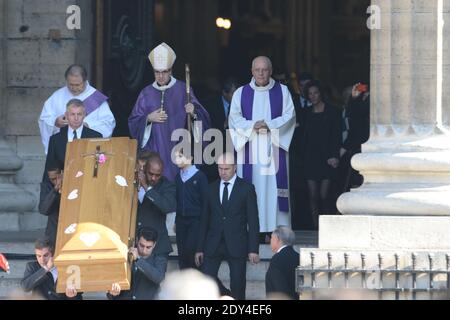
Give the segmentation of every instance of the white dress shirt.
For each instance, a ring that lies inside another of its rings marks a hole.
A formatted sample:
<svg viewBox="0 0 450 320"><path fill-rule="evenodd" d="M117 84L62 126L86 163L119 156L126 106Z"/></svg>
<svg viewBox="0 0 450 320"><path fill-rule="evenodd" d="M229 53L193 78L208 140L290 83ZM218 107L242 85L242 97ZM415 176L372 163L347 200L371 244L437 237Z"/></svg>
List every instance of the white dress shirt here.
<svg viewBox="0 0 450 320"><path fill-rule="evenodd" d="M278 253L282 251L283 249L287 247L287 245L284 245L278 249L277 252Z"/></svg>
<svg viewBox="0 0 450 320"><path fill-rule="evenodd" d="M72 142L74 137L73 138L74 133L72 133L76 130L73 130L69 125L68 127L68 142ZM76 128L77 135L77 139L81 139L82 132L83 128L83 125L81 125L77 130Z"/></svg>
<svg viewBox="0 0 450 320"><path fill-rule="evenodd" d="M229 183L228 188L228 199L230 198L232 191L237 177L236 173L231 180L230 178L230 180L226 182ZM225 187L225 181L223 180L221 180L220 187L220 202L222 203L223 192Z"/></svg>

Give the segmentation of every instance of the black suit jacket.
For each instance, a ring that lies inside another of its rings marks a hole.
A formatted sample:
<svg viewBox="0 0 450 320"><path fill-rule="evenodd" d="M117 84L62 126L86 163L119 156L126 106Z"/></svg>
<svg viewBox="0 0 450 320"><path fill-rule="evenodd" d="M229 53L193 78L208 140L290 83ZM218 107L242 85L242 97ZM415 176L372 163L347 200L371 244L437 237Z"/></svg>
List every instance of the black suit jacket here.
<svg viewBox="0 0 450 320"><path fill-rule="evenodd" d="M265 280L266 290L266 294L273 293L283 293L295 300L298 300L298 295L295 289L295 271L299 263L299 254L294 250L292 246L287 246L273 256L268 269Z"/></svg>
<svg viewBox="0 0 450 320"><path fill-rule="evenodd" d="M50 137L49 144L48 152L46 160L46 171L49 164L56 164L59 168L64 169L65 156L68 140L67 136L68 134L68 126L61 128L60 132ZM102 138L102 135L98 132L84 126L82 131L81 138Z"/></svg>
<svg viewBox="0 0 450 320"><path fill-rule="evenodd" d="M253 185L237 177L233 188L229 198L228 207L224 209L220 202L220 180L210 184L201 219L199 240L197 252L202 252L208 256L213 256L218 248L222 240L224 240L230 255L235 258L242 258L247 257L249 253L259 253L259 222L256 193Z"/></svg>
<svg viewBox="0 0 450 320"><path fill-rule="evenodd" d="M176 211L176 185L162 176L158 184L146 193L143 203L138 205L137 222L137 231L143 227L150 227L154 229L158 232L158 239L153 254L168 254L173 251L168 234L166 223L166 215Z"/></svg>
<svg viewBox="0 0 450 320"><path fill-rule="evenodd" d="M64 294L56 293L56 284L51 273L42 268L37 261L33 261L28 263L27 264L23 279L22 278L21 285L22 289L26 292L32 292L32 297L36 299L57 300L81 300L82 296L80 292L76 297L70 299Z"/></svg>
<svg viewBox="0 0 450 320"><path fill-rule="evenodd" d="M108 293L107 295L109 299L118 300L154 300L160 289L160 284L163 280L165 276L168 261L166 257L155 255L152 253L147 259L139 259L133 263L132 270L131 289L126 291L121 291L120 296L114 297Z"/></svg>

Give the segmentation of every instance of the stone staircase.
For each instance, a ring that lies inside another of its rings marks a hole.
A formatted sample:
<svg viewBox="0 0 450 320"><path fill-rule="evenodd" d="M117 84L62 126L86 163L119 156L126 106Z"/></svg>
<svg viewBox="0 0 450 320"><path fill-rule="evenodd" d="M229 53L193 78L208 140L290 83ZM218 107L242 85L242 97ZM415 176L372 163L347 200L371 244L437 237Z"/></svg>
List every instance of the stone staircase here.
<svg viewBox="0 0 450 320"><path fill-rule="evenodd" d="M27 262L33 259L34 247L34 240L43 234L42 230L36 231L6 232L0 232L0 252L14 255L9 259L11 270L11 274L0 273L0 299L10 298L11 299L22 299L28 297L20 290L20 281L23 276ZM269 245L260 245L260 252L261 262L255 266L248 263L247 268L247 284L246 297L250 300L257 300L265 298L265 274L268 268L270 259L273 256ZM317 232L297 232L296 249L317 246ZM177 251L176 245L173 244L174 251L170 256L167 273L178 270ZM220 268L219 273L219 277L225 286L229 287L229 269L227 263L223 263ZM101 300L107 298L103 292L85 293L84 299L90 299Z"/></svg>
<svg viewBox="0 0 450 320"><path fill-rule="evenodd" d="M20 281L23 276L27 262L34 259L34 241L43 234L47 218L37 212L41 177L43 170L45 158L42 152L42 147L39 137L21 137L4 139L0 136L0 253L13 254L8 257L11 269L11 274L0 273L0 300L5 298L22 299L27 297L20 288ZM247 287L246 298L251 299L265 299L265 276L272 254L269 245L261 245L260 252L261 261L257 266L247 265ZM297 247L317 247L317 232L297 232ZM219 271L219 277L225 286L229 287L229 269L227 264L223 263ZM167 273L178 270L177 254L176 245L173 243L174 251L170 258ZM84 293L85 299L105 299L105 293ZM173 229L174 217L168 217L168 229L170 235Z"/></svg>

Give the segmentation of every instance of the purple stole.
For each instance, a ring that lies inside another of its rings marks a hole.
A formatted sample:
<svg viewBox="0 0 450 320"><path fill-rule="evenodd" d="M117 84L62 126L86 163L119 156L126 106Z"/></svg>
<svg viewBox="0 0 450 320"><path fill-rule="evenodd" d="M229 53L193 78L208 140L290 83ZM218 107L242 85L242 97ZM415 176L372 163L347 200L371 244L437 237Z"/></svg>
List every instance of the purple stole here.
<svg viewBox="0 0 450 320"><path fill-rule="evenodd" d="M100 107L104 102L108 100L108 97L103 94L99 91L95 90L96 91L83 101L86 111L86 115L88 115Z"/></svg>
<svg viewBox="0 0 450 320"><path fill-rule="evenodd" d="M288 180L286 160L286 151L280 148L278 148L279 157L273 160L278 164L278 171L276 175L277 182L279 211L283 212L289 212L288 191ZM269 93L270 97L271 115L272 119L278 118L282 115L283 107L283 102L282 89L280 83L276 82L276 83ZM243 117L247 120L253 120L252 111L253 111L254 91L249 84L243 87L241 98L241 106ZM250 161L250 143L248 142L245 147L245 160L243 166L243 179L252 184L253 167ZM275 156L278 153L274 152Z"/></svg>

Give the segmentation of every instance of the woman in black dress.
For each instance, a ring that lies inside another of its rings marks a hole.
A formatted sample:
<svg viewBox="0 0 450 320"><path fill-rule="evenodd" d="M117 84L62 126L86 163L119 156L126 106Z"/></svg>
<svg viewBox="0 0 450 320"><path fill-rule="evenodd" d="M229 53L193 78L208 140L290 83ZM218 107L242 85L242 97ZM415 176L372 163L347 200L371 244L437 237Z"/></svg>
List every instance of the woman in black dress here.
<svg viewBox="0 0 450 320"><path fill-rule="evenodd" d="M339 154L341 143L341 123L338 110L334 107L328 104L323 101L322 89L319 81L313 81L308 86L307 91L308 97L313 106L306 111L303 120L303 135L305 174L309 196L310 208L314 225L317 229L319 213L330 213L329 196L332 181L336 174L336 170L339 165Z"/></svg>

